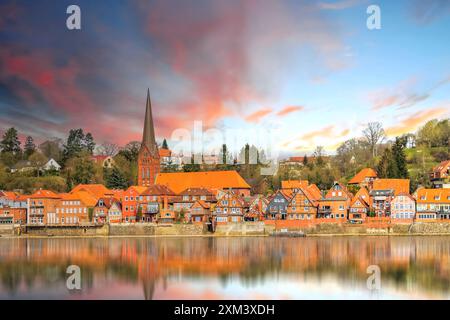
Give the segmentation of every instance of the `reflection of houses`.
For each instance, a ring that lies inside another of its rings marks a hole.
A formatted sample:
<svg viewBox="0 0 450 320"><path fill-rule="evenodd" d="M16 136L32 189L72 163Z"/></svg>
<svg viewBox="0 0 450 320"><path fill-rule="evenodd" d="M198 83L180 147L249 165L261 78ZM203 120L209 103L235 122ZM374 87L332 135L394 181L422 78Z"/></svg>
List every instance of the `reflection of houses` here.
<svg viewBox="0 0 450 320"><path fill-rule="evenodd" d="M450 219L450 189L429 189L421 188L416 191L416 195L417 209L416 216L418 220L437 219Z"/></svg>

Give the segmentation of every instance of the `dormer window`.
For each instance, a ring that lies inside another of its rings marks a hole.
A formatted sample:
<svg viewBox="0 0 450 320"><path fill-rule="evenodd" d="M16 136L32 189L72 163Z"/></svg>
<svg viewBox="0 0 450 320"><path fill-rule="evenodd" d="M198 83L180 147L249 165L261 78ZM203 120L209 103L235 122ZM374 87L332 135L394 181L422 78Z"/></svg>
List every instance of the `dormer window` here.
<svg viewBox="0 0 450 320"><path fill-rule="evenodd" d="M440 196L436 196L435 195L434 200L440 200Z"/></svg>

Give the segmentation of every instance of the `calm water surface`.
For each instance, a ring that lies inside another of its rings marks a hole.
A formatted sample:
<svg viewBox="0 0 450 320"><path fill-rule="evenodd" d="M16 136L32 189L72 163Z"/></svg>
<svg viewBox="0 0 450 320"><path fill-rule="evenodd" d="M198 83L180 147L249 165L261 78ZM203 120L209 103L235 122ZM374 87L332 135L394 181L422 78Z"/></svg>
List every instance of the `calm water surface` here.
<svg viewBox="0 0 450 320"><path fill-rule="evenodd" d="M450 237L346 237L290 238L245 237L239 238L114 238L84 239L0 239L0 299L413 299L448 299L450 295ZM78 265L81 270L81 291L69 291L66 286L66 268L70 265ZM366 283L368 276L366 270L369 265L379 265L381 272L381 290L368 290Z"/></svg>

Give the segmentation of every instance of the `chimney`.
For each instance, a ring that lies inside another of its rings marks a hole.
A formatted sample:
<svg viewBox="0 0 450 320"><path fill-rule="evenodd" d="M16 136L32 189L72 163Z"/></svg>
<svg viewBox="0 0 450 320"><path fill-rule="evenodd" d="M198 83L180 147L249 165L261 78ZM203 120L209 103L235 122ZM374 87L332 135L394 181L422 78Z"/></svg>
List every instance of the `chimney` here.
<svg viewBox="0 0 450 320"><path fill-rule="evenodd" d="M162 208L167 209L168 209L168 198L166 194L164 197L164 207Z"/></svg>

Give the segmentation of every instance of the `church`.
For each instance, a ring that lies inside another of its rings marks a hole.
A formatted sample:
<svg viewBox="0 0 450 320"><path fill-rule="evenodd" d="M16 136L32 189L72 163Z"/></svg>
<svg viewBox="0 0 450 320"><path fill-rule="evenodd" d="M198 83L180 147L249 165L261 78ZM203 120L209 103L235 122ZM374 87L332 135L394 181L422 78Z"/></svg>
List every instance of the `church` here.
<svg viewBox="0 0 450 320"><path fill-rule="evenodd" d="M176 193L179 193L189 188L206 188L210 190L233 190L243 196L249 196L251 188L243 178L235 171L211 171L189 172L160 173L161 161L161 155L156 142L152 112L152 109L149 90L148 89L147 96L143 135L140 150L138 156L138 186L149 187L157 184L168 188Z"/></svg>
<svg viewBox="0 0 450 320"><path fill-rule="evenodd" d="M144 123L144 127L142 141L138 157L138 186L150 186L155 184L156 177L160 170L160 159L159 152L155 137L151 103L149 90L148 88Z"/></svg>

